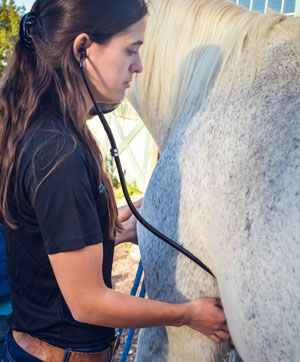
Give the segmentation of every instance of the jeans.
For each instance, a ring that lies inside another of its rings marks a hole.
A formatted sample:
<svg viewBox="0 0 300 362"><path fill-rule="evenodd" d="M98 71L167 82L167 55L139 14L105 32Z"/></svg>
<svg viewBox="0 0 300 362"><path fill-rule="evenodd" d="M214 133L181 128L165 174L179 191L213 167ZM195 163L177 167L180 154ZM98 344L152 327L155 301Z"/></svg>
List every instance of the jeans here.
<svg viewBox="0 0 300 362"><path fill-rule="evenodd" d="M4 315L0 315L0 357L1 359L4 348L5 341L7 337L8 329L9 329L7 321L8 316Z"/></svg>
<svg viewBox="0 0 300 362"><path fill-rule="evenodd" d="M15 341L13 337L12 332L9 332L8 336L5 342L4 351L1 362L44 362L39 359L29 354L22 349ZM76 349L77 352L84 352L89 353L102 351L110 346L108 345L105 347L99 348L92 348ZM62 362L66 362L69 360L71 349L67 349L64 357Z"/></svg>
<svg viewBox="0 0 300 362"><path fill-rule="evenodd" d="M235 349L232 349L230 353L229 360L229 362L243 362L239 355L237 353Z"/></svg>

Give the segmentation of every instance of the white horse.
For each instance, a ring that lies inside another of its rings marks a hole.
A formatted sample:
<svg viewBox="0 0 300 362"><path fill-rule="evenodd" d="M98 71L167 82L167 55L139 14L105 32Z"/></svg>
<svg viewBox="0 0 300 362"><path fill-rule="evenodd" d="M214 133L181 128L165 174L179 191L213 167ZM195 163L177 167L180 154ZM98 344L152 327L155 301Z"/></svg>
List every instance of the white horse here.
<svg viewBox="0 0 300 362"><path fill-rule="evenodd" d="M250 12L230 2L219 0L150 0L150 11L142 56L145 71L136 78L128 97L139 113L159 146L161 156L148 187L142 209L143 216L161 231L196 255L216 274L217 281L184 256L139 226L138 234L149 298L176 303L184 302L200 296L221 296L231 335L237 351L244 362L291 362L300 361L300 20L272 12L265 14ZM229 349L228 342L216 344L188 327L166 327L141 330L136 361L146 362L181 361L220 361Z"/></svg>

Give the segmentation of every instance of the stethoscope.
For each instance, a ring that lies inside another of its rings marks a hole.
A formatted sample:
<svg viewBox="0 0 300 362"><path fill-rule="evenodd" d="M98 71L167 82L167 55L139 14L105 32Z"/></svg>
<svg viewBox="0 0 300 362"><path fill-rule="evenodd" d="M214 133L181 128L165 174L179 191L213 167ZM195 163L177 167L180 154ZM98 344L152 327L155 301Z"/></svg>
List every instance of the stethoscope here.
<svg viewBox="0 0 300 362"><path fill-rule="evenodd" d="M215 277L211 270L194 255L186 249L179 245L169 238L157 230L148 223L138 212L134 206L132 202L128 193L122 169L118 151L112 132L104 116L102 111L95 100L91 91L84 73L83 59L87 56L84 47L78 50L80 57L80 67L81 71L86 87L91 98L98 116L101 122L108 137L111 147L111 155L115 160L121 184L126 201L130 209L138 221L146 228L152 233L171 246L183 254L198 265L215 278Z"/></svg>

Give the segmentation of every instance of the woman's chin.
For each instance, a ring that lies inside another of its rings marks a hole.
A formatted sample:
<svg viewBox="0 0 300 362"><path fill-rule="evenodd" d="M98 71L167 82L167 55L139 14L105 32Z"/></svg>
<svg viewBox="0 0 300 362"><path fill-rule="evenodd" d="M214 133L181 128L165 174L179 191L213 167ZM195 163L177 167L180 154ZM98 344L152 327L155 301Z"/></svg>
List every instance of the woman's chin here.
<svg viewBox="0 0 300 362"><path fill-rule="evenodd" d="M97 98L97 103L108 104L113 104L122 102L125 96L125 92L121 93L123 94L116 95L109 97L101 97Z"/></svg>

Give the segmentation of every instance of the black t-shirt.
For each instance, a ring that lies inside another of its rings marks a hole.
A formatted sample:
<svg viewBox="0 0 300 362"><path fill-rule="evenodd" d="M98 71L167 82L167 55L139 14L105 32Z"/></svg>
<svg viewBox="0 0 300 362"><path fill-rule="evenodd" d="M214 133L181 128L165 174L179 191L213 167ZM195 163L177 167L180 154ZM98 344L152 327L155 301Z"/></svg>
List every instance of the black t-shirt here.
<svg viewBox="0 0 300 362"><path fill-rule="evenodd" d="M81 348L96 347L112 340L114 336L114 329L81 323L74 320L60 291L48 258L48 254L75 250L99 243L103 243L103 277L107 286L111 288L111 274L114 246L114 242L109 239L108 218L108 211L103 189L97 185L97 179L87 151L78 138L63 127L59 117L48 114L41 118L42 126L34 134L30 128L23 140L30 140L25 152L19 155L21 160L19 172L12 180L9 196L9 207L18 228L12 229L5 225L5 235L8 269L13 309L12 325L15 330L22 331L60 347ZM45 177L59 159L59 165L45 179ZM14 195L14 185L17 181L17 196L18 208ZM35 196L35 187L40 183Z"/></svg>

